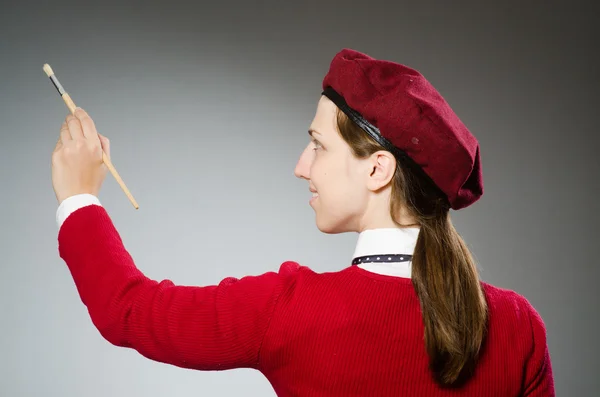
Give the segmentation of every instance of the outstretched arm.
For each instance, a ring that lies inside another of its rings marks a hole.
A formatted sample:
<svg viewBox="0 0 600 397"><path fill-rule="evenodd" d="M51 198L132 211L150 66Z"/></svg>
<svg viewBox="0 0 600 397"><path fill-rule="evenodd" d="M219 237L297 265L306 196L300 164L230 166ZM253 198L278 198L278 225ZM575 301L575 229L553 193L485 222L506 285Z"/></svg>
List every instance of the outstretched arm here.
<svg viewBox="0 0 600 397"><path fill-rule="evenodd" d="M295 266L283 264L280 273L271 272L256 276L248 276L240 279L226 278L217 285L202 287L178 286L167 280L158 282L147 278L135 265L105 209L99 205L87 205L72 212L61 225L58 238L60 255L67 264L81 298L88 310L92 321L104 338L114 345L132 348L150 359L183 367L204 370L221 370L240 367L258 368L260 347L279 296L286 285Z"/></svg>

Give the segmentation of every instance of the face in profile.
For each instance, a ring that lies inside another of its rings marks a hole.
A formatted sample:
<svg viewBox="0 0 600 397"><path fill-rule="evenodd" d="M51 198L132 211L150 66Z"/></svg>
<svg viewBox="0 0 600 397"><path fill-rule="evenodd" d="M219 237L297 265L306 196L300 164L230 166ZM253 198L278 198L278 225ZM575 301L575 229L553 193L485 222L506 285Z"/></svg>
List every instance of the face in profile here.
<svg viewBox="0 0 600 397"><path fill-rule="evenodd" d="M366 184L370 172L368 160L360 160L353 156L350 147L342 138L338 132L336 120L336 105L325 96L321 96L317 106L316 114L309 128L310 140L300 157L295 169L295 175L308 181L308 187L312 195L309 202L315 212L317 227L325 233L338 233L358 230L362 222L369 198L369 191Z"/></svg>

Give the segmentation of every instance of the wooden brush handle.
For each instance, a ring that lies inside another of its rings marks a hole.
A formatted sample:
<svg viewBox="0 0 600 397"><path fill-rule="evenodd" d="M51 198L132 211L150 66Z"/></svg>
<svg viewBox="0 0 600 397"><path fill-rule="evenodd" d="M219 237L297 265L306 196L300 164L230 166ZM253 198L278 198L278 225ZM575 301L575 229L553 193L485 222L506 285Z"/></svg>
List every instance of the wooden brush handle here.
<svg viewBox="0 0 600 397"><path fill-rule="evenodd" d="M119 185L135 208L138 210L139 206L130 192L123 181L105 152L103 150L103 161Z"/></svg>
<svg viewBox="0 0 600 397"><path fill-rule="evenodd" d="M75 112L76 106L72 99L71 98L68 93L64 93L62 96L63 99L68 108L73 115Z"/></svg>

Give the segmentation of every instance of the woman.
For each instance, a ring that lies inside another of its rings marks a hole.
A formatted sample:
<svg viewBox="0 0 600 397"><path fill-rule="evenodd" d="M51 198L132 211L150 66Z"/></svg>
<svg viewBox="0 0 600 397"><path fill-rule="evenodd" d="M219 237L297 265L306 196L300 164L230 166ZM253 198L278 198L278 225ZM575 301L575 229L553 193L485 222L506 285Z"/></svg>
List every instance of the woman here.
<svg viewBox="0 0 600 397"><path fill-rule="evenodd" d="M53 157L53 184L58 201L59 251L68 267L95 326L111 344L132 348L148 358L186 368L218 370L246 367L262 371L279 396L554 396L554 386L544 324L535 309L521 295L481 282L469 250L452 225L448 210L468 207L483 194L478 143L434 88L417 71L393 62L377 60L347 48L336 54L323 81L323 93L309 131L311 139L296 165L295 175L308 181L318 228L325 233L359 232L354 261L337 272L317 273L295 262L284 262L278 271L239 279L227 278L215 286L191 287L146 278L136 267L97 196L107 171L101 162L101 147L110 155L109 140L97 133L91 118L81 109L64 121Z"/></svg>

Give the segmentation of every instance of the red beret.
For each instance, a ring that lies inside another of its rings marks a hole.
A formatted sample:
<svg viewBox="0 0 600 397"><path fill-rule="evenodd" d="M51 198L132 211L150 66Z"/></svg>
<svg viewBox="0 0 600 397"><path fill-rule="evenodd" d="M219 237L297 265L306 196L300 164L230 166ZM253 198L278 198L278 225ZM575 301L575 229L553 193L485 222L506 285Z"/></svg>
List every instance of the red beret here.
<svg viewBox="0 0 600 397"><path fill-rule="evenodd" d="M331 61L330 68L323 81L323 94L329 98L345 113L384 147L408 161L445 195L451 208L455 210L466 207L478 200L483 195L483 183L480 162L480 154L478 142L434 87L416 70L394 62L376 59L351 49L342 49Z"/></svg>

